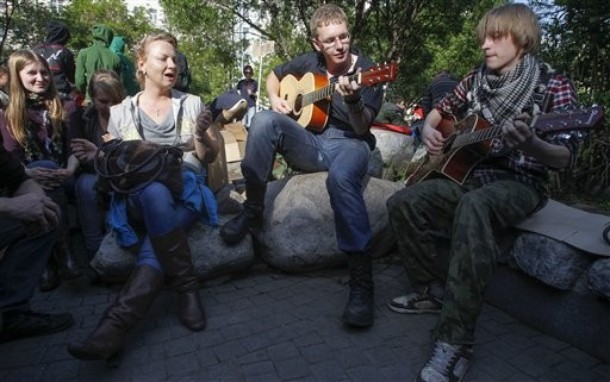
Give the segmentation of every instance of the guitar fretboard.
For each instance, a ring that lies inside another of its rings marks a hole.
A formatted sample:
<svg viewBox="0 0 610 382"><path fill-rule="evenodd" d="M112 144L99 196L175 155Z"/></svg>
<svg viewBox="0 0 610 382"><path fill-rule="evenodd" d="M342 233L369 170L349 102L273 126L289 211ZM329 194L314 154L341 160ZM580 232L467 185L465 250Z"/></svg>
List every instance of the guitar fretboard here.
<svg viewBox="0 0 610 382"><path fill-rule="evenodd" d="M308 93L302 95L301 107L304 107L314 103L322 99L326 98L330 96L334 93L335 87L335 83L333 82L326 86L320 88ZM355 80L358 81L358 76L359 75L355 74L348 77L350 82Z"/></svg>
<svg viewBox="0 0 610 382"><path fill-rule="evenodd" d="M491 127L487 129L479 130L472 132L458 135L451 145L451 149L457 149L465 146L484 141L490 139L498 137L502 135L502 128L495 126L497 127Z"/></svg>

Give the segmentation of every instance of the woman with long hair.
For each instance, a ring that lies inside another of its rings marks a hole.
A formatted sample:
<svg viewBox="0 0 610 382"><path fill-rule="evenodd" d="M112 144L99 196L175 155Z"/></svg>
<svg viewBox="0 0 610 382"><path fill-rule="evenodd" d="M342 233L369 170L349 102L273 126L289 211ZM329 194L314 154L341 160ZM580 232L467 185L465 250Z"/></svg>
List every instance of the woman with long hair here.
<svg viewBox="0 0 610 382"><path fill-rule="evenodd" d="M123 349L127 332L143 317L165 283L178 294L177 307L180 321L188 330L199 331L205 329L206 321L199 294L199 286L185 232L200 218L217 225L216 205L213 194L205 185L205 164L214 160L220 150L218 130L212 124L212 114L202 103L199 97L172 89L178 74L176 62L176 40L171 34L163 32L145 36L137 48L137 76L143 91L111 108L108 133L114 137L129 140L137 139L176 146L184 151L182 175L185 190L176 198L162 182L152 182L141 190L127 195L116 193L112 194L110 220L120 246L140 245L137 264L116 300L106 311L94 332L83 341L69 344L68 350L74 357L85 360L108 359ZM128 231L134 225L133 234Z"/></svg>
<svg viewBox="0 0 610 382"><path fill-rule="evenodd" d="M25 165L27 174L38 182L61 207L63 223L59 225L56 249L42 278L40 286L42 290L51 290L60 284L56 271L59 262L59 273L63 278L70 280L78 277L82 274L73 257L67 218L67 199L66 190L69 186L69 180L78 167L79 163L78 159L68 153L65 110L55 88L47 62L33 50L18 50L11 54L8 61L9 73L9 89L10 99L5 113L0 119L0 129L6 150L12 153Z"/></svg>

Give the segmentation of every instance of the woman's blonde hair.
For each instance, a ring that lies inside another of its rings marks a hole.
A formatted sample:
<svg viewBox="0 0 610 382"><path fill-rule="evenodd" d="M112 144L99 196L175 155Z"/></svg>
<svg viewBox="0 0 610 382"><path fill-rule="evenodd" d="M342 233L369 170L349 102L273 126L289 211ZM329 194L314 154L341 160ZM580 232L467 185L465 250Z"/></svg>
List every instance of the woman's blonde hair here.
<svg viewBox="0 0 610 382"><path fill-rule="evenodd" d="M112 99L111 100L112 105L120 103L126 96L126 92L122 83L118 75L113 70L103 69L98 69L92 76L88 86L88 92L93 99L99 91L104 92L110 95Z"/></svg>
<svg viewBox="0 0 610 382"><path fill-rule="evenodd" d="M24 87L19 74L22 69L26 66L33 63L38 63L42 65L49 74L49 85L44 95L42 95L43 101L48 112L51 123L51 134L52 138L56 138L62 131L62 122L64 118L64 110L56 89L53 80L47 61L32 50L19 50L14 52L10 55L8 60L9 76L9 103L6 110L6 117L8 124L8 128L12 136L20 145L25 146L26 142L26 108L27 92Z"/></svg>
<svg viewBox="0 0 610 382"><path fill-rule="evenodd" d="M175 37L171 34L167 32L160 32L147 35L142 39L136 47L135 53L138 67L140 65L139 63L147 60L148 54L148 48L150 44L156 41L164 41L170 43L175 49L177 46L177 41ZM136 76L141 88L143 89L145 80L143 71L139 67L136 72Z"/></svg>
<svg viewBox="0 0 610 382"><path fill-rule="evenodd" d="M326 4L319 7L314 13L310 21L310 32L312 37L316 38L318 34L318 28L330 25L331 24L338 24L345 23L348 28L349 28L348 20L346 15L342 9L336 5L332 4Z"/></svg>
<svg viewBox="0 0 610 382"><path fill-rule="evenodd" d="M516 46L523 49L524 53L537 54L540 46L541 36L541 29L536 15L526 4L506 4L492 9L487 12L480 21L477 27L476 33L479 44L483 44L487 36L496 35L502 36L511 35Z"/></svg>

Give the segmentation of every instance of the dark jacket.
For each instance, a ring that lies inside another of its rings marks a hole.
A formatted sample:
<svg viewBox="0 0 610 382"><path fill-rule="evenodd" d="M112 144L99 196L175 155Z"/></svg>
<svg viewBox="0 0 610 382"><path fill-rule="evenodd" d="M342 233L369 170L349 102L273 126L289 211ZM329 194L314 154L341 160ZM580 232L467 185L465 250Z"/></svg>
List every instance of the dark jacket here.
<svg viewBox="0 0 610 382"><path fill-rule="evenodd" d="M57 21L49 21L47 24L47 37L43 43L33 48L33 50L43 57L47 62L52 73L54 82L57 89L65 98L72 91L75 78L75 64L74 53L64 46L70 38L70 33L66 25Z"/></svg>
<svg viewBox="0 0 610 382"><path fill-rule="evenodd" d="M0 134L0 189L6 188L10 196L27 178L24 168L20 161L5 149L2 141L2 137Z"/></svg>

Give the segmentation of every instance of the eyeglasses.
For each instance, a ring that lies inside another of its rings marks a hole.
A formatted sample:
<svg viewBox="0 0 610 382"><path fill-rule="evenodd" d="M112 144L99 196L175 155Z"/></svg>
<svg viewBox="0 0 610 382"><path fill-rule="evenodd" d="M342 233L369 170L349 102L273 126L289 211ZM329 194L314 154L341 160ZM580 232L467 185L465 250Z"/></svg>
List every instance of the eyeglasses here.
<svg viewBox="0 0 610 382"><path fill-rule="evenodd" d="M243 73L246 75L252 75L253 73L254 72L247 71Z"/></svg>
<svg viewBox="0 0 610 382"><path fill-rule="evenodd" d="M345 44L349 42L350 38L350 34L348 33L344 33L338 36L329 38L322 40L317 40L326 48L334 47L336 44L337 40L338 40L340 44Z"/></svg>

